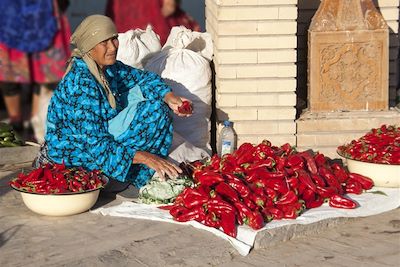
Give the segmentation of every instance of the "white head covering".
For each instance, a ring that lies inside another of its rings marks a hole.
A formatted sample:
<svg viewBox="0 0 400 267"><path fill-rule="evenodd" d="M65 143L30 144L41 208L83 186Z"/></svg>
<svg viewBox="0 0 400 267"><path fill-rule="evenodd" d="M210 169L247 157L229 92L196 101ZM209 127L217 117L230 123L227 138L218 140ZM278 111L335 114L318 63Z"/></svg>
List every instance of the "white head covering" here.
<svg viewBox="0 0 400 267"><path fill-rule="evenodd" d="M114 23L109 17L101 15L91 15L84 19L75 31L71 37L71 44L76 46L72 53L67 69L64 76L70 71L74 58L82 58L88 66L89 70L106 91L108 101L111 107L115 109L116 105L115 99L109 87L108 83L104 77L101 70L98 65L90 56L88 52L99 43L110 38L118 36L118 33Z"/></svg>

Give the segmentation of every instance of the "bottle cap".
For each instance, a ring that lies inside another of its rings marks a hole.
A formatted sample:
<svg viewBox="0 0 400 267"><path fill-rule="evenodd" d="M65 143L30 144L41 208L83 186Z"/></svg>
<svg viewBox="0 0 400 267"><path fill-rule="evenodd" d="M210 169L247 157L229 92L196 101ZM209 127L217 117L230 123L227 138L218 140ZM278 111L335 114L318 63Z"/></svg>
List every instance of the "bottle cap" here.
<svg viewBox="0 0 400 267"><path fill-rule="evenodd" d="M223 125L226 126L231 126L232 124L232 122L228 120L224 121Z"/></svg>

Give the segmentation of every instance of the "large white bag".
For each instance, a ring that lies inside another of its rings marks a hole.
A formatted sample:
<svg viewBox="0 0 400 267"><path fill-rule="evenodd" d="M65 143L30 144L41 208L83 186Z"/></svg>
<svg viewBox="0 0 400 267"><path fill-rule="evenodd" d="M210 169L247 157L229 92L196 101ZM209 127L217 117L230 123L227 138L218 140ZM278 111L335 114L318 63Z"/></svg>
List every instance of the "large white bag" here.
<svg viewBox="0 0 400 267"><path fill-rule="evenodd" d="M192 162L198 160L202 160L202 159L210 157L209 153L203 149L197 147L192 144L186 140L176 132L174 130L173 137L173 141L169 153L168 157L170 161L178 165L183 162Z"/></svg>
<svg viewBox="0 0 400 267"><path fill-rule="evenodd" d="M207 33L192 32L181 25L173 28L169 37L162 50L151 58L145 66L145 69L159 74L172 89L175 94L186 98L192 101L194 110L194 114L188 118L184 118L174 115L173 125L176 132L189 142L195 146L210 152L210 124L212 92L211 91L211 71L210 62L212 58L212 43L211 36Z"/></svg>
<svg viewBox="0 0 400 267"><path fill-rule="evenodd" d="M155 53L161 50L161 46L159 36L155 33L150 25L145 30L137 29L128 31L124 33L119 33L118 37L119 43L119 48L117 54L117 59L128 65L139 69L143 69L144 63Z"/></svg>

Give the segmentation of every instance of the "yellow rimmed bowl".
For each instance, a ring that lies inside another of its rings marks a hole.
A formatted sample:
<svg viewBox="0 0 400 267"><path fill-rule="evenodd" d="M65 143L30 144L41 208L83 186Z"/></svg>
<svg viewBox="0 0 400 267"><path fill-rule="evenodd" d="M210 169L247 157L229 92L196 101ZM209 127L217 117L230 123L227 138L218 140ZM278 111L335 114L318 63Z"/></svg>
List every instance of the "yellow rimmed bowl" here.
<svg viewBox="0 0 400 267"><path fill-rule="evenodd" d="M30 210L38 214L49 216L68 216L78 214L86 211L93 207L97 200L99 196L100 190L109 182L108 177L102 176L103 186L96 189L86 191L82 192L68 193L58 194L41 194L32 192L28 192L17 188L11 185L13 189L21 193L21 196L24 203Z"/></svg>
<svg viewBox="0 0 400 267"><path fill-rule="evenodd" d="M356 173L366 176L370 178L374 181L374 185L380 187L400 187L400 165L383 164L366 162L361 161L352 159L347 157L342 154L340 150L337 150L337 154L346 160L347 167L349 172Z"/></svg>

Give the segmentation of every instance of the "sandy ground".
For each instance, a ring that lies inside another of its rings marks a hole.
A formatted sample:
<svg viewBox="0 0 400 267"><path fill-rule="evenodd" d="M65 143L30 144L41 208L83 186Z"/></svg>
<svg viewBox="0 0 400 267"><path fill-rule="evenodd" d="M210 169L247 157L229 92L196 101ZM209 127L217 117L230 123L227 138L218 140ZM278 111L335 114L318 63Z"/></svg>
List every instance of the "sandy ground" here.
<svg viewBox="0 0 400 267"><path fill-rule="evenodd" d="M285 242L279 242L267 248L261 249L253 249L247 257L240 256L230 244L208 232L196 229L192 227L151 221L95 215L88 212L68 217L48 217L35 214L28 210L23 204L19 193L9 188L7 182L20 170L8 171L3 168L0 172L0 266L400 266L400 209L374 216L345 220L329 227L318 229L318 233L304 235ZM126 199L119 196L114 197L109 195L100 198L96 206L119 204Z"/></svg>

